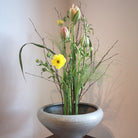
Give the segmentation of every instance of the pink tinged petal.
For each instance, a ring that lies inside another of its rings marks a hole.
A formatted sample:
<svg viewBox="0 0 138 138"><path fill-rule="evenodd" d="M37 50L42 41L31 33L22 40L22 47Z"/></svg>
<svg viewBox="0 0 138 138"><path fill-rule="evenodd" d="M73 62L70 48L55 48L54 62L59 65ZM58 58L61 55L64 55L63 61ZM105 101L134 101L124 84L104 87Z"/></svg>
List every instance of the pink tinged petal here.
<svg viewBox="0 0 138 138"><path fill-rule="evenodd" d="M67 27L62 27L60 31L61 38L65 38L69 37L69 33Z"/></svg>

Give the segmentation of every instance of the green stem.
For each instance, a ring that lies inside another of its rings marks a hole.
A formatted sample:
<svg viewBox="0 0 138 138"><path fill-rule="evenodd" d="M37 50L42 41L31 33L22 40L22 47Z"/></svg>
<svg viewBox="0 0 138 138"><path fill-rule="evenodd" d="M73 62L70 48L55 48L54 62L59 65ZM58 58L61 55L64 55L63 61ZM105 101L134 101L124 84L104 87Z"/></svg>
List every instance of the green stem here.
<svg viewBox="0 0 138 138"><path fill-rule="evenodd" d="M72 35L73 42L74 44L75 38L75 25L73 25L73 35L72 33L73 37Z"/></svg>
<svg viewBox="0 0 138 138"><path fill-rule="evenodd" d="M78 88L77 83L77 76L75 68L76 68L76 54L75 39L75 25L73 25L73 32L72 36L73 44L72 59L72 63L73 71L72 69L73 73L73 91L74 95L75 107L75 114L78 114L78 97L77 86Z"/></svg>
<svg viewBox="0 0 138 138"><path fill-rule="evenodd" d="M71 116L72 112L72 105L71 92L71 88L69 84L68 94L69 106L69 113Z"/></svg>
<svg viewBox="0 0 138 138"><path fill-rule="evenodd" d="M63 92L64 94L64 115L68 114L67 113L67 106L66 101L65 92Z"/></svg>
<svg viewBox="0 0 138 138"><path fill-rule="evenodd" d="M77 116L78 112L78 107L79 101L78 97L78 93L77 91L75 98L75 113Z"/></svg>

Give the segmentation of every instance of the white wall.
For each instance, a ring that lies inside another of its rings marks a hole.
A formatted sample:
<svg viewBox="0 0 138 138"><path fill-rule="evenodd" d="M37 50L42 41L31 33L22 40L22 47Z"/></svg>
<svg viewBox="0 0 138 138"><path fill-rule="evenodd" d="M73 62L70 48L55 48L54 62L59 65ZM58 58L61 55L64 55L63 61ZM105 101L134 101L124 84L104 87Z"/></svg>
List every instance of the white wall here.
<svg viewBox="0 0 138 138"><path fill-rule="evenodd" d="M41 41L36 34L31 24L28 19L29 16L33 21L42 35L47 37L49 33L53 34L58 33L59 29L56 24L57 16L54 7L56 7L64 13L71 5L75 1L71 0L30 0L0 0L0 19L1 17L0 26L0 138L36 138L45 137L51 134L50 132L41 125L37 119L36 115L37 109L45 104L61 101L56 89L52 84L41 79L26 75L27 82L24 81L20 70L18 59L18 53L22 44L29 41L37 42L41 43ZM88 18L89 22L93 24L95 30L95 34L100 40L101 54L116 40L120 40L115 49L115 51L119 52L119 57L114 59L115 61L106 80L103 84L103 88L97 84L96 88L92 88L83 100L89 102L98 104L103 108L105 115L102 123L90 133L90 134L99 138L125 138L138 137L137 131L138 115L138 111L137 107L138 103L138 88L137 84L138 80L138 73L137 71L138 67L137 56L138 44L137 40L138 26L138 0L86 0L82 2L83 11ZM26 47L23 52L24 68L26 72L30 72L35 74L39 74L39 70L34 62L36 57L41 58L43 52L37 48L30 47ZM93 94L96 95L100 94L98 100L95 98L89 98L92 94L93 89L97 91ZM51 43L47 40L47 44L50 48Z"/></svg>
<svg viewBox="0 0 138 138"><path fill-rule="evenodd" d="M3 138L7 138L32 137L33 131L31 128L33 127L33 122L31 114L32 112L33 99L31 97L26 84L25 83L21 75L18 59L18 54L20 46L27 40L28 40L28 36L31 31L29 31L30 29L28 28L29 24L27 17L32 15L33 11L34 12L30 2L25 1L20 1L16 0L12 1L8 0L1 0L0 3L0 19L1 17L0 26L0 137ZM26 58L30 57L26 54Z"/></svg>

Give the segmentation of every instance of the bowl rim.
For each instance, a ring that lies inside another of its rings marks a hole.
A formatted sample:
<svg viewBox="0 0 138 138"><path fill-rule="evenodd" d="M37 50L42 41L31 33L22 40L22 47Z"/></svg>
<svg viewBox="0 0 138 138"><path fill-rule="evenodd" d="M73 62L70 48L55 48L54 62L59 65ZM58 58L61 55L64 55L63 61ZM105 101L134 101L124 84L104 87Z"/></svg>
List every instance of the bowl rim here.
<svg viewBox="0 0 138 138"><path fill-rule="evenodd" d="M69 118L67 117L80 117L81 116L82 117L88 115L88 116L94 114L92 115L97 114L100 112L103 114L103 113L102 109L98 106L94 104L80 102L79 104L81 105L85 105L92 106L95 108L96 108L96 110L92 112L83 114L73 115L65 115L55 114L44 111L44 110L47 106L48 107L52 106L50 107L58 105L64 105L61 103L57 103L45 105L40 108L38 112L41 112L45 114L46 115L54 116L66 118L65 117Z"/></svg>

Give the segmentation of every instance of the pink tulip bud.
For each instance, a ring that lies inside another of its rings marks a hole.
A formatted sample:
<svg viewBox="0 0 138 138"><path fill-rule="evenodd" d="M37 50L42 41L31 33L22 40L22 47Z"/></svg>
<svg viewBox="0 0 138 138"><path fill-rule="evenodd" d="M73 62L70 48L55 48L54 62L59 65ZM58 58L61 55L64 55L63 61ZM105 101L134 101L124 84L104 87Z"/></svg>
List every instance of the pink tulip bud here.
<svg viewBox="0 0 138 138"><path fill-rule="evenodd" d="M71 20L73 23L74 24L76 24L79 19L80 19L81 13L79 8L73 4L72 7L73 8L70 8L69 12L69 16Z"/></svg>
<svg viewBox="0 0 138 138"><path fill-rule="evenodd" d="M67 28L68 27L62 27L60 30L60 34L62 39L70 38L69 37L69 32Z"/></svg>

